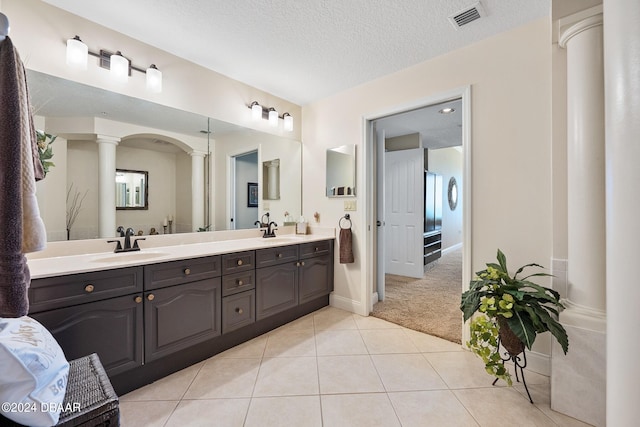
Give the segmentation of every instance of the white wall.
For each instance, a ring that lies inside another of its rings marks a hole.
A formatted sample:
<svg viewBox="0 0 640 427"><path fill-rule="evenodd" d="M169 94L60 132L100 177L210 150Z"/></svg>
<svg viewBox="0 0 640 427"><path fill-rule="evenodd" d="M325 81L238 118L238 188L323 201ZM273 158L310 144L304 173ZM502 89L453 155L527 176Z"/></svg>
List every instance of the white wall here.
<svg viewBox="0 0 640 427"><path fill-rule="evenodd" d="M428 170L442 176L443 189L442 190L442 248L446 249L462 243L462 232L463 192L462 179L463 159L462 152L454 147L449 148L435 149L428 150ZM448 184L451 177L456 179L458 191L458 202L455 210L451 211L448 201Z"/></svg>
<svg viewBox="0 0 640 427"><path fill-rule="evenodd" d="M471 139L472 187L471 266L465 267L476 272L486 263L495 260L497 247L505 251L512 269L531 261L546 264L551 257L552 237L551 206L551 112L551 83L550 18L544 18L534 22L308 105L303 108L303 164L304 212L320 211L321 225L335 227L337 220L344 214L343 201L322 197L325 172L324 151L338 142L364 144L363 118L464 86L471 85ZM358 312L367 311L363 289L371 290L371 281L367 282L363 262L364 250L359 243L368 231L364 209L366 202L363 192L358 191L358 211L352 213L356 263L345 265L336 262L334 302ZM358 182L363 183L363 150L358 149ZM549 352L549 342L541 339L539 351Z"/></svg>

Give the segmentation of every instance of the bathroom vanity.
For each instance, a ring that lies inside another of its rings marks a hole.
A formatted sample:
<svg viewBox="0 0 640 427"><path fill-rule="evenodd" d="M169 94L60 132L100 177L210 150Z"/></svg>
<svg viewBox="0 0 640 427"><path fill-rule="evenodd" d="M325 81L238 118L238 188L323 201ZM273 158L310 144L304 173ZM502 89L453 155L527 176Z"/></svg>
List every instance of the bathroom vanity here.
<svg viewBox="0 0 640 427"><path fill-rule="evenodd" d="M64 350L67 359L74 359L94 352L98 353L116 391L120 395L198 362L327 305L333 286L333 235L284 235L274 238L252 238L152 248L125 254L101 253L29 260L33 278L29 291L31 316L48 328ZM62 274L61 264L73 264Z"/></svg>

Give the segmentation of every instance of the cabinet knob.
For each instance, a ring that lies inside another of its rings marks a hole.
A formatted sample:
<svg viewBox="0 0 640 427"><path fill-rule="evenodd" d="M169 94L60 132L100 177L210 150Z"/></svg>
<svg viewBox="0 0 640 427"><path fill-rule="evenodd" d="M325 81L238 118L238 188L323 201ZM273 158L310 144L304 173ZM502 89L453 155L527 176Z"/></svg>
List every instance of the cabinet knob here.
<svg viewBox="0 0 640 427"><path fill-rule="evenodd" d="M243 264L243 261L240 259L237 260L237 265L240 266L244 265Z"/></svg>
<svg viewBox="0 0 640 427"><path fill-rule="evenodd" d="M143 300L144 299L140 296L138 296L134 298L135 303L139 303L138 304L142 302Z"/></svg>
<svg viewBox="0 0 640 427"><path fill-rule="evenodd" d="M236 287L241 286L245 285L244 284L243 280L238 279L236 282Z"/></svg>
<svg viewBox="0 0 640 427"><path fill-rule="evenodd" d="M153 301L155 297L154 294L149 294L147 297L147 298L149 301Z"/></svg>
<svg viewBox="0 0 640 427"><path fill-rule="evenodd" d="M315 247L314 249L316 253L317 252L320 250L319 247Z"/></svg>
<svg viewBox="0 0 640 427"><path fill-rule="evenodd" d="M87 293L89 293L93 292L95 288L94 289L94 285L90 284L89 284L84 287L86 288L84 288Z"/></svg>
<svg viewBox="0 0 640 427"><path fill-rule="evenodd" d="M282 258L283 254L282 253L278 253L277 256L278 258Z"/></svg>
<svg viewBox="0 0 640 427"><path fill-rule="evenodd" d="M190 268L185 268L183 272L184 272L185 275L190 275L191 271Z"/></svg>
<svg viewBox="0 0 640 427"><path fill-rule="evenodd" d="M302 264L300 262L296 262L296 266L300 267L299 266Z"/></svg>
<svg viewBox="0 0 640 427"><path fill-rule="evenodd" d="M304 266L305 264L305 263L303 260L301 263L301 266Z"/></svg>
<svg viewBox="0 0 640 427"><path fill-rule="evenodd" d="M235 312L238 314L243 314L243 309L239 307L236 307Z"/></svg>

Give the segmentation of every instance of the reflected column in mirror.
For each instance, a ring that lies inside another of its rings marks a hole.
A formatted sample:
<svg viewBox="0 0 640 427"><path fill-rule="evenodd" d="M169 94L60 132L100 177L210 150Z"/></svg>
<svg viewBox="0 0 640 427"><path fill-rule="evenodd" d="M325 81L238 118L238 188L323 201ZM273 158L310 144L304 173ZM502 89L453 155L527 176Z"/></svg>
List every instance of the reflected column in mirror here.
<svg viewBox="0 0 640 427"><path fill-rule="evenodd" d="M326 193L327 197L354 197L356 190L355 182L356 176L356 159L355 155L356 145L345 145L336 148L328 149L326 153Z"/></svg>
<svg viewBox="0 0 640 427"><path fill-rule="evenodd" d="M115 178L116 192L116 210L148 210L148 171L142 171L117 169Z"/></svg>
<svg viewBox="0 0 640 427"><path fill-rule="evenodd" d="M280 158L263 162L263 199L268 200L280 200Z"/></svg>

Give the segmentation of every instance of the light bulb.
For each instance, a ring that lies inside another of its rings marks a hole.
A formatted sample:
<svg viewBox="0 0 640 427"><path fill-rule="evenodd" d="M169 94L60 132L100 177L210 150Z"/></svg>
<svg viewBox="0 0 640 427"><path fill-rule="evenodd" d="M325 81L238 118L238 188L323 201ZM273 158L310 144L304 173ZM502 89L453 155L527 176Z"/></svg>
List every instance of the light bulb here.
<svg viewBox="0 0 640 427"><path fill-rule="evenodd" d="M162 72L158 70L155 64L151 64L149 68L146 69L146 87L150 92L158 93L162 92Z"/></svg>
<svg viewBox="0 0 640 427"><path fill-rule="evenodd" d="M83 70L87 69L88 50L88 46L82 42L80 38L76 35L73 39L67 39L66 60L66 64L71 67Z"/></svg>
<svg viewBox="0 0 640 427"><path fill-rule="evenodd" d="M262 107L255 101L251 104L252 118L254 120L260 120L262 117Z"/></svg>
<svg viewBox="0 0 640 427"><path fill-rule="evenodd" d="M120 51L119 51L114 54L110 56L110 71L111 75L115 81L124 83L128 81L129 73L129 60L123 56Z"/></svg>
<svg viewBox="0 0 640 427"><path fill-rule="evenodd" d="M277 127L278 125L278 114L276 110L272 108L269 109L268 120L271 127Z"/></svg>
<svg viewBox="0 0 640 427"><path fill-rule="evenodd" d="M289 132L293 131L293 118L289 113L285 113L283 114L284 126L284 130Z"/></svg>

